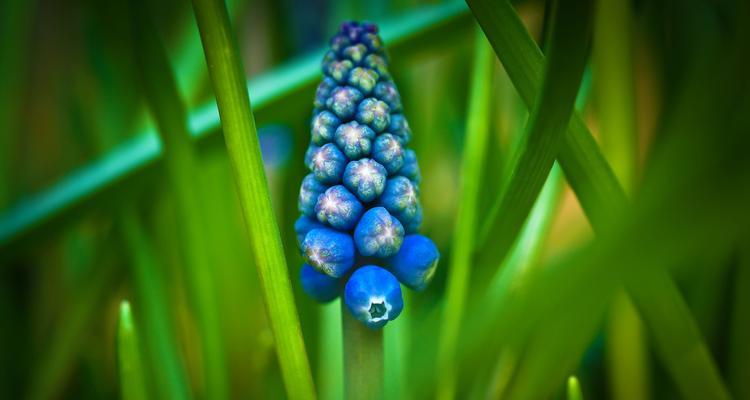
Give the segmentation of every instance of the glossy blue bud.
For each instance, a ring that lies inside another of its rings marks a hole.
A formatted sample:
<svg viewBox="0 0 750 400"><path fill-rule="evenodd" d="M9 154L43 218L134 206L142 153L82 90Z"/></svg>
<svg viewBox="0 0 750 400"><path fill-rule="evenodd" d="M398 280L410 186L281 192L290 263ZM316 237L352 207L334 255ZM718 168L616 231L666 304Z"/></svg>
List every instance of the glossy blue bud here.
<svg viewBox="0 0 750 400"><path fill-rule="evenodd" d="M317 301L323 303L329 302L338 297L340 290L340 283L339 279L331 277L318 271L308 264L303 264L300 270L300 281L304 292Z"/></svg>
<svg viewBox="0 0 750 400"><path fill-rule="evenodd" d="M399 316L403 308L403 299L400 284L393 274L382 268L374 265L367 265L356 270L346 283L344 291L344 301L348 309L356 319L362 322L370 329L379 329Z"/></svg>
<svg viewBox="0 0 750 400"><path fill-rule="evenodd" d="M354 194L341 185L337 185L328 189L318 197L318 201L315 207L315 212L318 220L339 230L349 230L355 227L363 212L363 206Z"/></svg>
<svg viewBox="0 0 750 400"><path fill-rule="evenodd" d="M313 117L311 123L311 142L316 145L321 146L333 140L335 132L340 123L340 121L334 114L329 111L322 111Z"/></svg>
<svg viewBox="0 0 750 400"><path fill-rule="evenodd" d="M305 153L304 158L304 163L307 168L312 171L313 170L313 166L312 161L315 154L320 148L320 147L315 145L311 143L308 147Z"/></svg>
<svg viewBox="0 0 750 400"><path fill-rule="evenodd" d="M411 131L407 121L403 114L393 114L391 116L388 131L399 139L403 145L408 144L411 139Z"/></svg>
<svg viewBox="0 0 750 400"><path fill-rule="evenodd" d="M355 251L353 242L350 235L327 228L322 228L309 231L302 243L302 253L306 262L320 272L332 277L339 278L347 273L354 263Z"/></svg>
<svg viewBox="0 0 750 400"><path fill-rule="evenodd" d="M416 189L408 178L401 176L396 176L387 180L385 188L380 198L379 204L381 205L405 224L415 218L417 213L419 201Z"/></svg>
<svg viewBox="0 0 750 400"><path fill-rule="evenodd" d="M355 121L338 126L333 137L338 146L349 159L358 159L371 153L372 141L375 137L375 132L366 125L362 125Z"/></svg>
<svg viewBox="0 0 750 400"><path fill-rule="evenodd" d="M323 74L327 74L329 68L332 63L337 61L338 59L337 54L335 51L329 50L324 55L321 66Z"/></svg>
<svg viewBox="0 0 750 400"><path fill-rule="evenodd" d="M362 93L358 90L352 87L345 86L335 88L326 102L326 107L338 117L342 119L351 119L355 114L359 103L363 97Z"/></svg>
<svg viewBox="0 0 750 400"><path fill-rule="evenodd" d="M393 217L384 207L376 207L367 211L362 217L355 228L354 235L354 242L360 254L366 257L372 256L382 258L391 256L397 253L401 246L404 235L404 228L397 218Z"/></svg>
<svg viewBox="0 0 750 400"><path fill-rule="evenodd" d="M396 113L401 111L402 107L400 96L397 89L395 85L392 81L380 81L376 86L374 90L374 95L378 98L386 103L389 107L391 112Z"/></svg>
<svg viewBox="0 0 750 400"><path fill-rule="evenodd" d="M367 68L357 67L352 69L349 75L348 80L349 85L357 89L362 93L366 95L372 92L377 83L379 77L376 71Z"/></svg>
<svg viewBox="0 0 750 400"><path fill-rule="evenodd" d="M403 218L402 223L404 225L405 231L408 234L417 233L421 227L423 219L423 212L422 207L418 202L417 207L417 211L413 218L407 219Z"/></svg>
<svg viewBox="0 0 750 400"><path fill-rule="evenodd" d="M340 182L341 177L347 163L347 159L335 144L328 143L318 149L313 156L311 161L312 171L314 175L320 182L328 184L334 184Z"/></svg>
<svg viewBox="0 0 750 400"><path fill-rule="evenodd" d="M343 184L363 202L367 203L372 201L381 195L385 187L387 175L387 171L382 165L371 159L364 158L364 159L349 162L344 172Z"/></svg>
<svg viewBox="0 0 750 400"><path fill-rule="evenodd" d="M367 47L363 44L357 44L355 45L349 46L343 49L341 53L343 57L345 57L353 62L355 65L361 63L366 56L368 51Z"/></svg>
<svg viewBox="0 0 750 400"><path fill-rule="evenodd" d="M345 83L349 79L350 73L354 67L352 61L345 59L343 60L339 60L333 61L328 64L327 73L332 79L339 83Z"/></svg>
<svg viewBox="0 0 750 400"><path fill-rule="evenodd" d="M314 108L319 109L325 107L326 101L331 94L333 90L337 85L336 81L329 77L325 77L318 87L316 91L314 102Z"/></svg>
<svg viewBox="0 0 750 400"><path fill-rule="evenodd" d="M375 98L368 98L359 103L356 119L360 123L369 125L375 132L381 132L388 128L391 123L391 118L388 105L386 103Z"/></svg>
<svg viewBox="0 0 750 400"><path fill-rule="evenodd" d="M415 184L415 186L419 185L421 181L421 176L419 166L417 160L416 154L413 149L408 149L404 151L404 162L401 168L398 172L399 175L406 177L410 180Z"/></svg>
<svg viewBox="0 0 750 400"><path fill-rule="evenodd" d="M413 290L420 291L425 289L433 278L439 259L440 255L436 246L429 238L418 234L413 234L405 236L402 246L398 253L389 260L390 269L400 282Z"/></svg>
<svg viewBox="0 0 750 400"><path fill-rule="evenodd" d="M402 166L404 161L404 154L402 145L396 137L388 133L378 135L373 144L371 159L372 158L383 165L390 174L396 173Z"/></svg>
<svg viewBox="0 0 750 400"><path fill-rule="evenodd" d="M337 54L341 52L345 48L351 44L349 38L344 35L336 35L331 38L330 43L331 51Z"/></svg>
<svg viewBox="0 0 750 400"><path fill-rule="evenodd" d="M308 174L303 180L300 189L298 200L298 208L300 212L307 216L314 217L315 215L315 207L318 201L318 197L328 188L315 178L313 174Z"/></svg>
<svg viewBox="0 0 750 400"><path fill-rule="evenodd" d="M326 228L326 226L318 221L317 219L308 217L302 214L295 222L294 226L298 241L299 245L302 244L308 232L314 229Z"/></svg>

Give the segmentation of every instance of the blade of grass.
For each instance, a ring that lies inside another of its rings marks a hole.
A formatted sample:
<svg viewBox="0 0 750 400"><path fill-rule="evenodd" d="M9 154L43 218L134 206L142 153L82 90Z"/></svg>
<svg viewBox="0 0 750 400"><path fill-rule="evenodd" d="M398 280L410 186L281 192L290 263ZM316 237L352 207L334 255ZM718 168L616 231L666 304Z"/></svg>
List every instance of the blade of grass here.
<svg viewBox="0 0 750 400"><path fill-rule="evenodd" d="M474 237L477 214L478 197L481 189L481 178L489 133L489 112L491 101L491 85L494 62L490 48L483 34L477 29L475 36L475 44L471 87L461 171L462 177L458 210L452 244L451 258L448 271L444 304L442 329L440 329L437 362L435 371L437 384L436 393L439 398L448 399L453 398L456 384L454 359L465 299L470 277L470 269L471 253L474 247Z"/></svg>
<svg viewBox="0 0 750 400"><path fill-rule="evenodd" d="M344 398L343 387L342 383L344 380L343 376L344 372L343 363L343 342L341 324L342 319L341 315L342 309L341 304L341 298L320 307L320 314L321 320L320 324L319 347L320 345L317 380L317 386L319 390L320 398L330 400L339 400Z"/></svg>
<svg viewBox="0 0 750 400"><path fill-rule="evenodd" d="M145 2L134 1L135 7L132 19L136 52L135 56L148 105L155 120L163 146L167 175L175 200L185 268L197 313L202 346L203 374L205 378L206 396L215 399L223 399L229 396L220 314L215 284L217 266L212 264L213 257L208 246L210 239L206 237L206 224L202 192L195 182L199 167L188 130L186 111L178 90L174 74L159 34L148 15Z"/></svg>
<svg viewBox="0 0 750 400"><path fill-rule="evenodd" d="M251 108L236 38L230 26L225 4L218 0L195 0L193 4L210 75L217 101L221 123L255 260L270 322L275 339L277 353L288 396L293 399L307 399L315 397L315 391L291 287L289 274L283 252L279 230L273 212L261 156L255 123Z"/></svg>
<svg viewBox="0 0 750 400"><path fill-rule="evenodd" d="M578 380L575 376L570 376L567 383L567 400L583 400L583 398Z"/></svg>
<svg viewBox="0 0 750 400"><path fill-rule="evenodd" d="M608 231L612 216L621 215L627 204L625 194L580 116L576 115L572 118L557 157L587 216L597 232ZM511 78L527 106L532 103L541 75L540 70L544 57L524 27L522 22L509 3L502 1L492 7L486 0L470 0L469 5ZM694 322L689 314L683 314L671 322L678 325L670 326L657 319L650 320L648 326L652 332L658 332L660 337L666 339L672 332L687 332L676 336L684 345L690 347L703 341L699 335L695 336ZM683 393L700 392L692 390L691 386L713 387L718 395L725 391L723 383L715 380L718 376L715 364L709 359L692 365L699 370L691 371L690 375L699 379L677 379L684 384ZM658 292L646 294L641 291L632 293L637 306L644 310L652 306L647 298L658 298L676 308L684 307L684 301L678 292L663 288L647 287ZM674 375L684 370L684 366L676 364L677 357L663 357L662 360ZM666 273L660 269L645 272L642 278L662 282L669 282L662 279ZM500 249L492 254L500 258L506 250ZM656 344L668 348L669 341Z"/></svg>
<svg viewBox="0 0 750 400"><path fill-rule="evenodd" d="M384 379L383 336L383 329L372 330L359 321L347 310L344 302L342 300L341 305L343 340L344 346L343 350L344 358L344 398L348 400L378 400L383 399Z"/></svg>
<svg viewBox="0 0 750 400"><path fill-rule="evenodd" d="M138 331L131 313L130 305L126 299L121 302L117 337L118 343L119 374L121 395L123 400L138 400L147 398L144 375L140 353L139 344Z"/></svg>

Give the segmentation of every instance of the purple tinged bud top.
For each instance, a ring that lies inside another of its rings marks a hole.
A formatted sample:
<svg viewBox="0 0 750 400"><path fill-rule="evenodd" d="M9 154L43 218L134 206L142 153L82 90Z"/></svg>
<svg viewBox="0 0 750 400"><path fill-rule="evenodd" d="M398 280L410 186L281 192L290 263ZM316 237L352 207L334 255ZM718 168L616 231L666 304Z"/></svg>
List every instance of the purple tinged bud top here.
<svg viewBox="0 0 750 400"><path fill-rule="evenodd" d="M337 185L328 189L318 197L318 201L315 207L315 212L318 220L323 223L327 224L338 230L349 230L355 227L363 211L363 207L358 198L341 185Z"/></svg>
<svg viewBox="0 0 750 400"><path fill-rule="evenodd" d="M387 175L386 169L381 165L372 159L364 158L364 159L349 162L345 170L343 180L345 186L358 197L361 201L366 203L374 200L381 195L385 187Z"/></svg>
<svg viewBox="0 0 750 400"><path fill-rule="evenodd" d="M355 244L360 254L366 257L372 256L381 258L388 257L396 254L400 248L404 237L404 229L401 223L394 217L383 207L376 207L367 211L362 217L355 229L354 236Z"/></svg>
<svg viewBox="0 0 750 400"><path fill-rule="evenodd" d="M305 261L320 272L332 277L337 278L344 276L354 264L355 251L352 239L350 235L327 228L309 230L302 244L302 251Z"/></svg>
<svg viewBox="0 0 750 400"><path fill-rule="evenodd" d="M298 207L300 212L307 216L314 217L315 215L315 208L319 196L328 188L323 184L317 180L313 174L308 174L303 180L300 189L298 200Z"/></svg>
<svg viewBox="0 0 750 400"><path fill-rule="evenodd" d="M339 149L335 144L328 143L318 149L312 157L311 161L312 171L317 180L323 183L330 184L334 184L340 182L342 174L347 162L345 155Z"/></svg>
<svg viewBox="0 0 750 400"><path fill-rule="evenodd" d="M382 164L390 174L396 173L402 166L404 162L404 154L401 142L394 136L388 133L384 133L377 137L374 142L372 147L372 158Z"/></svg>
<svg viewBox="0 0 750 400"><path fill-rule="evenodd" d="M368 98L360 102L356 116L356 120L361 123L369 125L374 130L377 132L383 132L391 123L391 117L388 105L384 102L375 98Z"/></svg>
<svg viewBox="0 0 750 400"><path fill-rule="evenodd" d="M333 112L338 117L342 119L350 119L355 115L358 103L362 100L363 96L360 91L352 87L345 86L335 88L332 92L326 103L327 108Z"/></svg>
<svg viewBox="0 0 750 400"><path fill-rule="evenodd" d="M341 125L336 129L334 137L335 141L338 146L349 159L357 159L370 154L372 144L371 142L375 137L375 132L366 125L360 125L357 121L353 121Z"/></svg>
<svg viewBox="0 0 750 400"><path fill-rule="evenodd" d="M329 111L322 111L314 116L311 122L311 142L317 145L321 146L333 140L335 131L341 122L334 114Z"/></svg>

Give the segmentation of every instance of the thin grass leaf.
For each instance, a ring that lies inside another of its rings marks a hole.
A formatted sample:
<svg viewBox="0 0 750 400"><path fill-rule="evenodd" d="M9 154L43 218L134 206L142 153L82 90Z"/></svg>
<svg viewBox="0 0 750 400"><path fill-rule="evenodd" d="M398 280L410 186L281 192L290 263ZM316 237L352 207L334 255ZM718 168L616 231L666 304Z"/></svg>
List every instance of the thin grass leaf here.
<svg viewBox="0 0 750 400"><path fill-rule="evenodd" d="M451 258L449 265L444 307L439 339L437 366L435 370L437 386L436 393L439 398L449 399L454 397L456 382L455 353L470 276L470 265L478 213L478 200L482 185L481 181L487 143L489 136L489 112L491 101L491 86L494 63L490 47L481 31L477 30L475 37L475 45L471 86L461 171L462 175L458 210L453 236Z"/></svg>
<svg viewBox="0 0 750 400"><path fill-rule="evenodd" d="M323 399L338 400L343 399L344 392L342 383L344 380L343 359L343 342L341 324L342 320L341 313L343 311L341 307L341 299L337 299L332 302L321 306L320 311L319 357L317 379L317 387L319 391L319 397Z"/></svg>
<svg viewBox="0 0 750 400"><path fill-rule="evenodd" d="M182 242L185 270L191 293L194 298L201 333L203 356L203 373L206 378L206 395L211 398L222 399L229 397L221 323L215 283L216 273L209 247L210 239L206 237L206 224L202 192L195 182L199 168L187 124L187 113L183 104L170 63L158 32L148 16L145 2L135 2L140 9L137 15L133 14L134 41L141 80L150 110L156 122L163 146L168 180L173 191Z"/></svg>
<svg viewBox="0 0 750 400"><path fill-rule="evenodd" d="M144 375L140 353L139 344L138 331L131 313L130 304L125 299L120 306L120 313L117 338L118 342L118 349L120 388L121 395L123 400L138 400L147 398Z"/></svg>
<svg viewBox="0 0 750 400"><path fill-rule="evenodd" d="M288 396L293 399L307 399L316 397L312 377L293 297L289 275L278 229L270 200L257 134L236 39L230 25L225 4L217 0L195 0L193 4L207 62L216 97L223 131L251 244L276 345L278 357Z"/></svg>
<svg viewBox="0 0 750 400"><path fill-rule="evenodd" d="M567 400L583 400L583 398L578 380L575 376L570 376L567 383Z"/></svg>

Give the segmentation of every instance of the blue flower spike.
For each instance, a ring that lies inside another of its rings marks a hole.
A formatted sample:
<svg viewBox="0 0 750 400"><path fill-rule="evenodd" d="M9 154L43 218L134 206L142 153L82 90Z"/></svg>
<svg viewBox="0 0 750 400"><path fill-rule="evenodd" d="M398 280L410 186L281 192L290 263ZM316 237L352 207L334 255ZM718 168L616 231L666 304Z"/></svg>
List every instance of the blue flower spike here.
<svg viewBox="0 0 750 400"><path fill-rule="evenodd" d="M416 153L408 147L412 133L404 113L402 101L389 69L389 60L376 26L366 22L345 21L329 43L331 48L324 55L321 66L324 77L315 94L310 124L311 136L304 163L311 172L302 180L298 202L301 215L295 223L295 229L305 262L300 271L300 281L305 292L316 301L325 302L333 300L343 292L344 301L351 313L369 328L378 329L398 317L403 307L401 284L414 290L424 290L433 278L440 254L431 240L419 234L423 213L419 200L419 186L421 179Z"/></svg>
<svg viewBox="0 0 750 400"><path fill-rule="evenodd" d="M356 227L354 234L354 239L356 247L360 254L366 257L374 256L380 258L389 257L397 253L401 246L404 235L404 229L400 221L394 217L383 207L376 207L367 211L362 217Z"/></svg>
<svg viewBox="0 0 750 400"><path fill-rule="evenodd" d="M319 229L314 229L308 232L302 244L302 251L305 261L312 266L318 271L334 278L339 278L345 275L353 266L355 254L354 245L350 235L328 228L323 228Z"/></svg>
<svg viewBox="0 0 750 400"><path fill-rule="evenodd" d="M319 196L315 209L316 216L319 221L339 230L349 230L355 227L363 212L363 207L355 195L354 195L342 185L337 185L327 189L324 193Z"/></svg>
<svg viewBox="0 0 750 400"><path fill-rule="evenodd" d="M365 324L369 329L379 329L398 317L403 308L403 299L400 284L393 274L378 266L368 265L357 269L347 281L344 291L344 300L348 309L357 319Z"/></svg>
<svg viewBox="0 0 750 400"><path fill-rule="evenodd" d="M414 234L405 236L401 248L397 254L389 260L390 264L391 270L401 283L413 290L422 291L428 286L434 275L440 256L437 248L433 242L427 237L417 234Z"/></svg>
<svg viewBox="0 0 750 400"><path fill-rule="evenodd" d="M339 279L334 278L320 272L308 264L304 264L300 270L300 279L302 288L306 294L315 300L321 303L326 303L338 298L340 291L340 283Z"/></svg>

